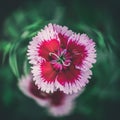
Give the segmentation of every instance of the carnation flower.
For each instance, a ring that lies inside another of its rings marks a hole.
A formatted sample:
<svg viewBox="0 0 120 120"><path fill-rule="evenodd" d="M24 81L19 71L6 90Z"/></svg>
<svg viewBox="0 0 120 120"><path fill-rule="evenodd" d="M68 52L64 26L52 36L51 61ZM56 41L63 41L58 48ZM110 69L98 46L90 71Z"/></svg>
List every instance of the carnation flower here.
<svg viewBox="0 0 120 120"><path fill-rule="evenodd" d="M81 93L76 94L68 95L64 93L63 92L58 90L53 93L51 93L49 94L44 92L40 90L39 91L36 85L35 85L32 79L33 79L32 75L30 74L26 76L21 76L23 77L19 80L18 85L20 90L27 96L31 98L36 101L37 104L43 107L49 108L48 109L48 111L51 115L56 116L61 116L71 114L69 113L73 110L74 106L74 99Z"/></svg>
<svg viewBox="0 0 120 120"><path fill-rule="evenodd" d="M95 44L92 39L91 39L85 34L77 34L68 29L65 25L64 27L54 24L50 24L47 26L45 26L44 30L41 30L33 39L28 47L28 53L27 53L29 61L32 65L32 69L33 79L40 90L48 93L52 93L58 89L63 92L67 94L80 91L84 88L89 81L88 80L92 74L90 68L92 68L92 64L96 62L96 55Z"/></svg>

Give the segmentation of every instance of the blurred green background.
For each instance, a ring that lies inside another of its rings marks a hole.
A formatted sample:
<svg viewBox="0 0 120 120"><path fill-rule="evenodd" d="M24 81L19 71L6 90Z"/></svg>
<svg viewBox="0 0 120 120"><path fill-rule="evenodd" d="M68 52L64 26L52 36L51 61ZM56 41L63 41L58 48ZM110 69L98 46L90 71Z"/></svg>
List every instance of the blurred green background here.
<svg viewBox="0 0 120 120"><path fill-rule="evenodd" d="M119 0L110 1L94 0L36 0L17 0L19 1L11 0L1 0L0 3L0 119L3 120L53 120L59 119L58 120L120 120L120 92L120 52L120 33L119 29L120 23L120 17L119 13L120 9L120 4ZM26 52L27 46L32 37L45 25L50 22L68 26L72 30L76 32L85 33L89 35L96 42L97 56L97 62L92 69L93 73L92 79L90 81L82 95L77 98L76 102L76 106L72 114L68 116L59 118L54 118L48 115L46 110L44 108L40 107L32 100L23 95L17 86L18 79L21 75L25 74L29 71L29 67L28 62L26 59Z"/></svg>

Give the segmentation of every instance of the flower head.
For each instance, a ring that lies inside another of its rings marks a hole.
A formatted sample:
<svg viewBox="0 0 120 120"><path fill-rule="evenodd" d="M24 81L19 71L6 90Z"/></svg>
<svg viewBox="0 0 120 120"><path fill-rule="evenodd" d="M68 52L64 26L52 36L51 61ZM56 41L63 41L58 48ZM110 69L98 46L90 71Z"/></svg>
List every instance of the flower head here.
<svg viewBox="0 0 120 120"><path fill-rule="evenodd" d="M49 94L42 91L38 89L36 85L34 83L32 79L33 79L32 75L30 74L26 76L22 76L22 77L19 81L18 85L21 91L27 96L31 98L36 101L37 104L38 102L38 105L48 108L48 111L51 115L56 116L60 116L67 115L73 110L74 106L74 100L80 93L79 94L75 94L69 95L66 94L61 91L58 90L53 93L51 93Z"/></svg>
<svg viewBox="0 0 120 120"><path fill-rule="evenodd" d="M28 47L28 59L29 59L32 66L33 79L38 87L42 91L44 91L48 93L52 93L58 89L63 92L68 94L69 93L77 92L82 90L88 82L89 77L92 73L90 69L92 66L92 64L96 62L95 57L96 59L96 55L95 44L92 39L91 39L85 34L78 34L74 33L66 27L64 25L64 27L54 24L50 24L47 26L45 26L44 30L41 30L33 39Z"/></svg>

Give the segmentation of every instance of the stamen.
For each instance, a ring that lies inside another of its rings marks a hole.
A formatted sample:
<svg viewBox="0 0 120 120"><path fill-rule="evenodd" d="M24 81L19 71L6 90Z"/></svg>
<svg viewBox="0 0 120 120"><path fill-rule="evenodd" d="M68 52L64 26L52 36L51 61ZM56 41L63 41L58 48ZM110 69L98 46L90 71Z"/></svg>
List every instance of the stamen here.
<svg viewBox="0 0 120 120"><path fill-rule="evenodd" d="M66 53L66 49L62 51L61 56L58 56L57 54L50 52L49 55L52 56L52 55L56 57L58 59L56 60L52 60L51 63L54 64L57 62L62 64L62 65L66 67L69 66L70 66L70 62L66 63L65 62L65 58L62 56Z"/></svg>
<svg viewBox="0 0 120 120"><path fill-rule="evenodd" d="M66 64L63 60L62 63L62 64L67 67L68 66L70 66L70 63Z"/></svg>
<svg viewBox="0 0 120 120"><path fill-rule="evenodd" d="M66 54L67 50L65 48L61 53L61 55Z"/></svg>
<svg viewBox="0 0 120 120"><path fill-rule="evenodd" d="M49 55L52 56L52 55L59 59L59 56L57 54L50 52Z"/></svg>

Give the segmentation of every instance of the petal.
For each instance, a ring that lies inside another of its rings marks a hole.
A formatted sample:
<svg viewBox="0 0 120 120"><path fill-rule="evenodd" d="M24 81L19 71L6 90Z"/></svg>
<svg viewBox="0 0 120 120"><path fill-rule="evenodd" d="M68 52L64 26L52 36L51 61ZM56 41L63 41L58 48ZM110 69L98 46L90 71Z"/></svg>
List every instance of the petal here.
<svg viewBox="0 0 120 120"><path fill-rule="evenodd" d="M56 78L57 73L53 68L52 64L50 62L46 62L44 60L41 64L40 69L41 67L41 76L44 80L45 81L49 83L54 82Z"/></svg>
<svg viewBox="0 0 120 120"><path fill-rule="evenodd" d="M51 106L48 108L48 112L53 116L58 117L62 116L66 116L70 114L74 108L75 105L73 104L75 104L74 101L70 101L67 99L65 99L63 104L60 105L62 106Z"/></svg>
<svg viewBox="0 0 120 120"><path fill-rule="evenodd" d="M68 51L71 53L72 59L72 63L75 65L81 65L83 62L85 58L86 56L87 58L87 52L86 54L85 46L83 45L78 44L74 41L71 40L71 42L70 40L67 46Z"/></svg>
<svg viewBox="0 0 120 120"><path fill-rule="evenodd" d="M61 48L66 48L67 43L68 41L68 37L67 36L63 36L63 35L59 33L58 35L60 40L60 44Z"/></svg>
<svg viewBox="0 0 120 120"><path fill-rule="evenodd" d="M54 25L54 29L58 34L58 36L60 40L60 44L62 48L66 48L66 47L69 37L74 33L70 30L68 30L68 27L64 26L62 26L54 24L53 27Z"/></svg>
<svg viewBox="0 0 120 120"><path fill-rule="evenodd" d="M57 81L62 85L64 86L66 82L67 83L72 83L77 79L78 79L79 74L80 76L80 70L76 69L72 64L69 68L63 71L60 71L57 77Z"/></svg>
<svg viewBox="0 0 120 120"><path fill-rule="evenodd" d="M49 54L50 52L54 52L58 50L59 46L59 41L58 41L55 39L48 41L41 42L43 43L39 46L38 50L39 56L40 56L46 59L47 60L51 59L50 58Z"/></svg>
<svg viewBox="0 0 120 120"><path fill-rule="evenodd" d="M59 79L62 81L57 81L56 83L56 87L65 93L68 94L78 93L79 90L80 94L84 89L87 83L89 82L88 79L92 77L89 76L93 73L89 70L87 71L80 71L80 74L76 77L78 78L74 79L74 82L69 82L63 81L65 80L69 81L67 79L67 77L69 77L71 73L70 74L65 76L65 75L61 77L59 77L63 79ZM59 83L61 82L65 83L63 84Z"/></svg>
<svg viewBox="0 0 120 120"><path fill-rule="evenodd" d="M52 95L51 93L50 98L51 100L50 101L52 106L61 106L59 105L63 104L63 102L65 98L66 95L64 95L66 94L61 91L57 91L59 90L55 91Z"/></svg>
<svg viewBox="0 0 120 120"><path fill-rule="evenodd" d="M55 92L51 95L50 106L48 108L48 112L52 115L58 117L59 116L63 116L67 115L71 113L74 107L74 99L77 98L73 95L68 95L64 93L61 91L57 91Z"/></svg>
<svg viewBox="0 0 120 120"><path fill-rule="evenodd" d="M38 89L38 88L33 81L31 81L29 87L29 91L36 97L41 99L45 99L44 100L49 98L49 94L46 93L41 91L41 90Z"/></svg>

